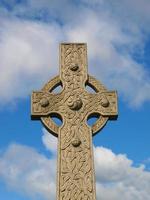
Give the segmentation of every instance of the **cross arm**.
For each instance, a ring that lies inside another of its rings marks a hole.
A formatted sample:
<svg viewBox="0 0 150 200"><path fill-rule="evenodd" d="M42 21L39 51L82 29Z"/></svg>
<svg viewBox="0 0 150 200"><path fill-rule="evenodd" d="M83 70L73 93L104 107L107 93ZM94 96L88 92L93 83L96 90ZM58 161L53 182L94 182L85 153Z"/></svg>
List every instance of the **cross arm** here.
<svg viewBox="0 0 150 200"><path fill-rule="evenodd" d="M32 92L31 101L31 119L39 119L40 117L47 116L51 113L58 112L59 112L59 107L62 97L62 95L60 94L53 94L48 92L42 91L34 91Z"/></svg>
<svg viewBox="0 0 150 200"><path fill-rule="evenodd" d="M89 100L90 102L88 107L88 113L98 113L103 116L109 117L111 119L116 119L118 115L118 111L117 92L115 91L105 91L107 92L103 92L94 94L90 94L89 96Z"/></svg>

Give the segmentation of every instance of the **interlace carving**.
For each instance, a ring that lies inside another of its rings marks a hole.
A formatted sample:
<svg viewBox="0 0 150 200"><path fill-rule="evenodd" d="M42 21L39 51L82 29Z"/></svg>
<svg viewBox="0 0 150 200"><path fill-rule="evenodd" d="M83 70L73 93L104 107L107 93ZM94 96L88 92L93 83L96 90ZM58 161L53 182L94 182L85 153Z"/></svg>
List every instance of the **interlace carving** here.
<svg viewBox="0 0 150 200"><path fill-rule="evenodd" d="M41 91L32 93L32 105L31 109L32 115L32 119L40 119L49 132L58 137L58 147L57 190L57 200L77 200L81 199L86 200L96 200L95 187L94 167L93 160L92 136L105 126L108 119L116 119L117 115L117 95L115 91L109 91L100 83L95 79L87 74L87 49L86 44L76 43L64 43L60 45L60 76L57 76L46 84ZM87 124L87 120L88 116L93 114L98 114L101 116L91 128ZM61 116L63 123L61 127L58 127L51 118L51 114L57 114ZM63 89L60 93L56 94L52 92L54 88L59 85L62 85ZM87 85L91 86L97 93L92 94L86 91L85 86Z"/></svg>

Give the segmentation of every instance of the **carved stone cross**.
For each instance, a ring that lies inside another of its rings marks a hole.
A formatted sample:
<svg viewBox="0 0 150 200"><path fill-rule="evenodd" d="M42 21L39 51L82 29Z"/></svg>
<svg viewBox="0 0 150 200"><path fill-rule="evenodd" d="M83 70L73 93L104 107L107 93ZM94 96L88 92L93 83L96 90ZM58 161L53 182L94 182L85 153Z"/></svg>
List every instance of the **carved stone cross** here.
<svg viewBox="0 0 150 200"><path fill-rule="evenodd" d="M40 119L49 132L53 133L54 135L58 137L58 156L57 179L57 200L96 200L94 169L92 142L92 136L101 129L102 129L108 120L117 118L117 95L115 91L109 91L99 82L87 73L87 48L86 44L80 43L64 43L60 45L60 75L55 77L46 84L41 91L34 91L32 94L31 113L32 119ZM100 115L100 116L96 123L91 128L87 123L88 117L94 115ZM61 127L57 126L50 116L61 116L61 118L63 123ZM56 94L52 92L59 84L63 88L61 92ZM86 84L94 89L95 93L88 92L85 88Z"/></svg>

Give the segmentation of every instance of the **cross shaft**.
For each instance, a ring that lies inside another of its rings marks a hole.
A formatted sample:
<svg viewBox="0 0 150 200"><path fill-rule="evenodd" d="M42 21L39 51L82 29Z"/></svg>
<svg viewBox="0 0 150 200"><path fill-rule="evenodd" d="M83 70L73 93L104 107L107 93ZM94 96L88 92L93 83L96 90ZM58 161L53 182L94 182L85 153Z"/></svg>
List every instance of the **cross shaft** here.
<svg viewBox="0 0 150 200"><path fill-rule="evenodd" d="M102 84L98 82L92 77L87 74L87 49L86 44L76 43L64 43L60 45L60 76L56 77L51 81L47 83L41 91L36 91L32 93L32 100L31 113L32 119L40 119L48 130L58 137L58 153L57 188L57 200L76 200L74 199L92 200L96 199L95 188L94 166L93 161L92 139L92 135L99 131L106 123L108 119L117 119L117 95L115 91L108 91ZM99 114L100 118L93 127L89 127L86 123L88 116L94 114ZM60 127L59 127L50 119L51 114L60 115L64 124ZM52 93L52 89L61 84L64 89L58 94ZM96 92L94 95L86 91L85 85L91 86Z"/></svg>

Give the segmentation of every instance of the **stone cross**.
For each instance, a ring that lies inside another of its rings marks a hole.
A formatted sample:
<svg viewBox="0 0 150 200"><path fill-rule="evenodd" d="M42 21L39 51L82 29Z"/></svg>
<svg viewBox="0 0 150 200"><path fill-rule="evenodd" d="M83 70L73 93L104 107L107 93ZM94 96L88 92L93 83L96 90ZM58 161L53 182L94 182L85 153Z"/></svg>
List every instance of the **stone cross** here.
<svg viewBox="0 0 150 200"><path fill-rule="evenodd" d="M58 137L57 186L57 200L96 200L94 167L93 160L92 137L93 135L102 129L108 120L117 118L117 96L116 91L109 91L98 81L87 73L87 46L83 43L62 43L60 46L60 75L51 80L43 87L41 91L32 91L31 115L32 119L40 119L49 132ZM87 123L88 116L98 115L100 116L94 125L91 128ZM52 116L61 117L63 123L60 127L52 120ZM59 93L54 93L53 90L60 85L62 86L62 91ZM91 93L86 90L86 85L87 85L94 89L95 93Z"/></svg>

